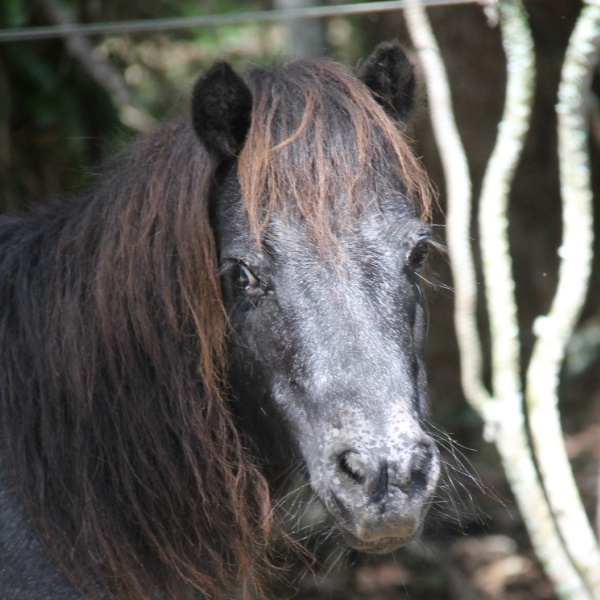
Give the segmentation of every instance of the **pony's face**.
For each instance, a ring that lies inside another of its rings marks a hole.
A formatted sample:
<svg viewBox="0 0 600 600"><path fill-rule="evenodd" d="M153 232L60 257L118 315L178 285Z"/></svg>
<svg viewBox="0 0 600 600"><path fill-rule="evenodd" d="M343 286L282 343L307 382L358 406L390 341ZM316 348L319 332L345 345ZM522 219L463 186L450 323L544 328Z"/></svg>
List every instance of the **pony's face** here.
<svg viewBox="0 0 600 600"><path fill-rule="evenodd" d="M339 238L340 245L326 261L301 228L273 219L270 234L260 247L238 226L244 218L231 220L231 208L223 215L220 228L220 258L224 295L230 323L230 382L242 423L268 461L287 455L291 467L298 453L306 466L312 486L351 546L364 551L385 552L404 544L419 533L439 474L437 449L421 425L428 412L424 352L428 315L419 283L419 272L426 254L428 230L424 223L400 210L371 215L358 229Z"/></svg>
<svg viewBox="0 0 600 600"><path fill-rule="evenodd" d="M195 126L206 146L228 158L213 199L213 213L225 305L229 323L229 384L242 429L271 468L294 467L298 460L304 465L312 487L351 547L368 552L388 552L408 542L419 533L440 473L437 449L422 427L428 411L424 358L427 312L419 281L428 246L429 230L404 195L398 163L391 159L387 168L379 171L390 179L372 187L339 189L335 207L362 206L351 226L336 227L335 239L323 244L302 216L275 208L258 237L239 184L237 163L231 155L243 145L250 109L243 104L251 93L233 72L220 65L199 82L195 95ZM227 122L214 129L207 119L217 98L234 98ZM397 49L387 46L367 62L374 70L400 60ZM367 70L362 80L382 80ZM373 198L368 195L375 189L384 191Z"/></svg>

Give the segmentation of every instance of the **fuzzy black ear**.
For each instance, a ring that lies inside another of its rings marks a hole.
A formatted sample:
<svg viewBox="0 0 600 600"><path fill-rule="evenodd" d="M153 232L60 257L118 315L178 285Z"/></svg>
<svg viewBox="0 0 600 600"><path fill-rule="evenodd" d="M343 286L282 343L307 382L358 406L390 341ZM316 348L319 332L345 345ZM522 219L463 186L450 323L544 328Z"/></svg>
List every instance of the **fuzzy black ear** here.
<svg viewBox="0 0 600 600"><path fill-rule="evenodd" d="M223 158L230 157L238 154L243 146L251 124L252 95L248 87L239 75L225 62L218 62L199 78L195 85L192 96L192 122L197 135L209 150L218 154Z"/></svg>
<svg viewBox="0 0 600 600"><path fill-rule="evenodd" d="M405 122L413 106L415 87L414 68L403 51L397 44L390 42L383 42L377 46L375 50L361 66L357 74L358 78L371 89L376 99L393 119Z"/></svg>

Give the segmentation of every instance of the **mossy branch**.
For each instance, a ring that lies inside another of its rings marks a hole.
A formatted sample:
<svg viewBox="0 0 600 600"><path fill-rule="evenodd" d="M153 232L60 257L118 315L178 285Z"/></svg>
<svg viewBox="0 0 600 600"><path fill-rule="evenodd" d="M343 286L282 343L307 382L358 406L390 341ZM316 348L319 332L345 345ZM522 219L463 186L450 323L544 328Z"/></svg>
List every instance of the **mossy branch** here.
<svg viewBox="0 0 600 600"><path fill-rule="evenodd" d="M406 13L409 30L423 65L431 107L433 126L442 160L448 191L448 247L451 259L456 297L455 318L461 357L462 382L466 397L483 418L488 438L496 443L533 544L557 591L562 598L592 600L590 590L571 561L547 503L544 489L538 477L527 435L522 399L523 395L519 374L520 355L512 270L507 231L507 211L509 190L530 118L534 72L533 42L521 3L516 0L505 0L498 5L508 69L507 94L504 114L498 129L498 138L483 182L480 220L483 263L491 330L494 338L492 344L493 394L486 393L481 376L481 348L476 325L475 279L470 241L471 189L465 154L459 138L452 110L446 73L425 10L418 0L409 0ZM564 444L561 435L553 443ZM453 183L459 177L461 185Z"/></svg>
<svg viewBox="0 0 600 600"><path fill-rule="evenodd" d="M527 375L527 391L526 398L533 444L550 506L570 557L594 598L600 598L600 550L580 497L562 438L562 431L558 406L558 383L565 347L574 329L586 298L593 257L593 202L588 154L588 126L590 87L600 48L600 4L596 1L584 6L571 36L563 65L557 109L558 117L558 144L562 202L562 244L558 251L560 258L558 285L549 313L535 320L534 329L537 337Z"/></svg>

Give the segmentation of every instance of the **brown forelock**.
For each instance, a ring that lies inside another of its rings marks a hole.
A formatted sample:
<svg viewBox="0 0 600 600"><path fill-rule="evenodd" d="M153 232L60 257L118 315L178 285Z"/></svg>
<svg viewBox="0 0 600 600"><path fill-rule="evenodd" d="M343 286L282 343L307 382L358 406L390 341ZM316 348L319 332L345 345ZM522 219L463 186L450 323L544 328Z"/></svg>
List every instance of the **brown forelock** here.
<svg viewBox="0 0 600 600"><path fill-rule="evenodd" d="M2 391L4 430L14 463L13 469L24 481L32 516L53 554L77 584L86 587L85 597L93 598L94 579L123 599L152 598L152 585L158 581L169 598L185 599L198 589L207 598L247 597L259 583L269 531L270 504L267 483L246 453L223 395L225 313L221 298L214 238L209 225L207 199L215 168L188 126L176 126L139 142L84 202L74 202L52 219L52 225L39 238L56 240L36 249L33 269L15 268L14 288L22 293L10 307L22 329L1 348L5 369L28 374ZM25 264L35 248L28 248L14 263Z"/></svg>
<svg viewBox="0 0 600 600"><path fill-rule="evenodd" d="M339 228L351 227L355 219L379 193L386 193L385 184L393 179L396 192L399 183L419 214L428 219L433 195L429 180L400 131L362 83L335 63L303 60L265 70L250 71L246 77L254 98L251 126L246 143L239 157L239 178L254 233L258 239L273 214L300 216L306 223L313 238L322 246L329 246ZM404 181L398 182L399 173Z"/></svg>

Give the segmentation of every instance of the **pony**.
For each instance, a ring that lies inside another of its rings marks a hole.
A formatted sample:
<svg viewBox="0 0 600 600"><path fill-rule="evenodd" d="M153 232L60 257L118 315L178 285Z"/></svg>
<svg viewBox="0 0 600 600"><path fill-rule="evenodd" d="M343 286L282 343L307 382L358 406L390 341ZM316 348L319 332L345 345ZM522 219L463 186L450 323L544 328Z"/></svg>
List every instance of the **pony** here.
<svg viewBox="0 0 600 600"><path fill-rule="evenodd" d="M261 591L287 473L300 469L348 546L371 554L393 551L418 535L433 497L440 468L437 448L426 431L428 408L424 354L428 315L419 280L431 238L428 222L431 188L402 131L413 101L414 75L409 60L396 44L384 43L353 74L334 62L300 60L237 73L226 62L218 62L198 79L191 96L191 120L166 127L138 141L110 163L87 193L56 200L25 213L1 218L0 230L0 595L6 600L249 598Z"/></svg>

